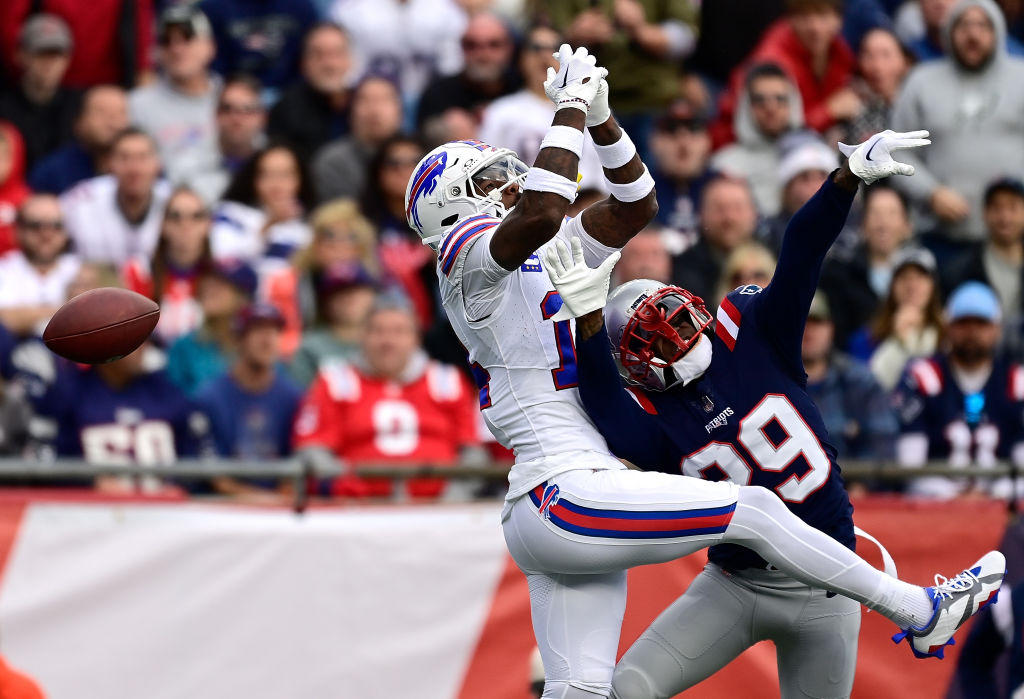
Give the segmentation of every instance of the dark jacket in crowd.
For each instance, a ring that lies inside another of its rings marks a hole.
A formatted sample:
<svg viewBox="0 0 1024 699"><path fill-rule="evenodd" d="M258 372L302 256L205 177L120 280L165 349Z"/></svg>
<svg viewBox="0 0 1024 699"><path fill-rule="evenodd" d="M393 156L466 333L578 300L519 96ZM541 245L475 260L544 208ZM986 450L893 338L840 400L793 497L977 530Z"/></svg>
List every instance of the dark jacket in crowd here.
<svg viewBox="0 0 1024 699"><path fill-rule="evenodd" d="M270 111L268 122L268 133L272 140L280 140L292 146L304 162L308 162L319 147L331 140L348 134L349 111L347 103L342 110L334 110L326 96L316 91L307 82L303 81L288 89Z"/></svg>

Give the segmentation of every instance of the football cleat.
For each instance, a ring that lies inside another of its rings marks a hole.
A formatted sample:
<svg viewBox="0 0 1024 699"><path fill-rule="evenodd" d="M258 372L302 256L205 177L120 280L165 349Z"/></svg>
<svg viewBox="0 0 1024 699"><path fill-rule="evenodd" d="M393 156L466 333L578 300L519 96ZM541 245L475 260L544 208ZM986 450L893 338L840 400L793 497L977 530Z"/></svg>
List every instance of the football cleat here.
<svg viewBox="0 0 1024 699"><path fill-rule="evenodd" d="M943 659L945 646L955 644L952 636L972 615L989 604L995 602L1006 571L1005 556L997 551L991 551L970 567L950 580L936 574L934 587L925 588L933 602L933 616L924 626L906 628L891 638L897 644L906 638L917 658L935 657Z"/></svg>

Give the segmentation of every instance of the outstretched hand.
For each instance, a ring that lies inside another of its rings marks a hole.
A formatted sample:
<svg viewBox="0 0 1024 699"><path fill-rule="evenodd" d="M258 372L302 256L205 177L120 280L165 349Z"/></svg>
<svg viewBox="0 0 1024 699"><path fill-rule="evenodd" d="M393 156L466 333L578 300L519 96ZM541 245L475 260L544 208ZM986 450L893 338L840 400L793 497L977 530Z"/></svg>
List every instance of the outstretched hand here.
<svg viewBox="0 0 1024 699"><path fill-rule="evenodd" d="M554 56L560 63L557 71L553 68L548 68L547 79L544 83L545 92L557 110L569 107L576 108L587 114L598 95L601 83L608 74L607 70L596 65L596 57L592 55L583 47L578 47L574 52L568 44L562 44L559 50Z"/></svg>
<svg viewBox="0 0 1024 699"><path fill-rule="evenodd" d="M543 253L544 266L552 283L562 299L562 307L550 319L557 322L579 317L603 308L608 295L611 271L621 254L617 251L604 260L597 268L591 269L586 263L581 241L577 236L571 239L571 252L561 240L556 240L554 244L547 247Z"/></svg>
<svg viewBox="0 0 1024 699"><path fill-rule="evenodd" d="M912 165L894 160L891 152L902 149L915 148L930 144L929 132L925 130L901 133L887 130L876 134L861 144L857 145L838 144L840 151L848 157L848 165L851 171L866 184L871 184L876 181L896 174L910 176L916 171Z"/></svg>

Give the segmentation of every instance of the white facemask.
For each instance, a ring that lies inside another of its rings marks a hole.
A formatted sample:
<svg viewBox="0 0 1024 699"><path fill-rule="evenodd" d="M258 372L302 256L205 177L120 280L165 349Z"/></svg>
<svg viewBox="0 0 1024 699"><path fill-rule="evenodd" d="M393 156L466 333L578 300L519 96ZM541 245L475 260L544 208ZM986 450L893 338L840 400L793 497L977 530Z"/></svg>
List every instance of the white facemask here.
<svg viewBox="0 0 1024 699"><path fill-rule="evenodd" d="M682 358L671 365L671 369L677 378L677 385L686 385L699 378L707 371L712 359L712 342L708 336L702 333L698 341Z"/></svg>

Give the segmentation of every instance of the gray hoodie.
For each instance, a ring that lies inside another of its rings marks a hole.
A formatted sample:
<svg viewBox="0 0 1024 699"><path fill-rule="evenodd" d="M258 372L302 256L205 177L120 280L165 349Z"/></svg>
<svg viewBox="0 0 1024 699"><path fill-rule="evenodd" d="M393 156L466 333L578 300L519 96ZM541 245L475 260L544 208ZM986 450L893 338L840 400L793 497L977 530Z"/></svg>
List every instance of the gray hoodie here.
<svg viewBox="0 0 1024 699"><path fill-rule="evenodd" d="M764 218L776 215L781 207L781 195L783 183L779 181L778 172L781 156L781 144L784 134L774 141L767 138L757 127L751 109L749 90L744 87L734 116L734 129L737 141L721 149L711 159L711 169L733 176L746 178L750 183L759 212ZM802 98L799 91L790 81L790 125L790 131L801 130L804 125Z"/></svg>
<svg viewBox="0 0 1024 699"><path fill-rule="evenodd" d="M940 185L948 186L966 197L971 208L968 218L956 224L943 223L941 229L950 239L965 241L985 238L985 229L982 218L982 195L987 183L1003 175L1024 176L1024 60L1007 55L1005 47L1006 30L1002 13L991 0L960 0L950 11L942 31L947 57L921 64L910 73L894 107L891 127L897 131L928 129L931 133L932 144L918 151L901 151L896 158L914 165L917 171L913 177L893 177L893 183L926 209L932 193ZM981 7L990 17L996 32L995 53L990 62L979 71L965 70L952 53L950 37L952 26L968 7Z"/></svg>

